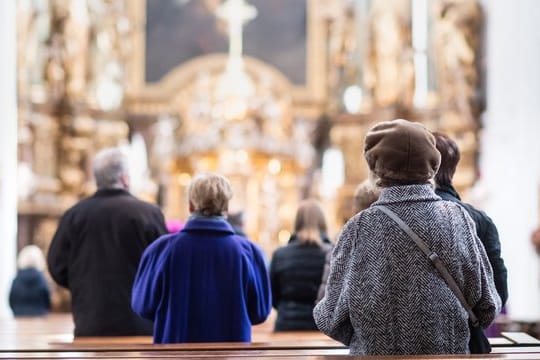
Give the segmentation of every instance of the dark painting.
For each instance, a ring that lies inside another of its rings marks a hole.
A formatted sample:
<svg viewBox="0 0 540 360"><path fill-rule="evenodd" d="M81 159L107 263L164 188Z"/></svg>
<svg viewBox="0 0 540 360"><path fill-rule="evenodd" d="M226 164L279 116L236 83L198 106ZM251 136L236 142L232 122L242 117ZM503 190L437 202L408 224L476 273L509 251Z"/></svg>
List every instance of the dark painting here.
<svg viewBox="0 0 540 360"><path fill-rule="evenodd" d="M156 82L177 66L196 57L212 53L226 53L228 48L227 30L225 24L215 16L214 10L203 0L147 0L146 47L146 82ZM244 54L257 58L276 67L282 72L295 84L301 85L306 83L307 4L305 0L248 0L249 3L257 8L257 17L249 22L244 28Z"/></svg>

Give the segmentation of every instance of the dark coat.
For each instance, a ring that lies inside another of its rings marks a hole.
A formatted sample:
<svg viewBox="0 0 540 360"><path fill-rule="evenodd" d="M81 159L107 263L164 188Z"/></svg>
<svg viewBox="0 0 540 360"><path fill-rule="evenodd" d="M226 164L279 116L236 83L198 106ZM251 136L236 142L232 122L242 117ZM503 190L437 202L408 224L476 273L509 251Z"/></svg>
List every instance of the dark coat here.
<svg viewBox="0 0 540 360"><path fill-rule="evenodd" d="M262 253L258 247L246 238L235 234L233 228L222 217L191 217L180 232L164 236L147 248L142 258L133 288L132 307L141 316L155 321L154 343L211 342L247 342L251 340L251 326L263 322L271 311L270 285L267 270Z"/></svg>
<svg viewBox="0 0 540 360"><path fill-rule="evenodd" d="M461 205L466 210L473 220L476 226L476 231L479 238L484 246L490 263L492 267L495 285L503 305L506 303L508 297L507 276L507 270L501 255L501 246L496 226L490 218L483 212L466 203L462 202L458 194L454 188L450 186L441 186L436 189L436 194L440 196L443 200L452 201Z"/></svg>
<svg viewBox="0 0 540 360"><path fill-rule="evenodd" d="M75 326L75 336L131 336L152 334L152 323L137 316L131 309L131 289L142 253L149 244L167 231L161 211L155 206L139 200L123 189L100 189L92 196L80 202L67 211L62 218L50 246L48 254L48 266L53 279L60 285L69 289L72 296L72 309Z"/></svg>
<svg viewBox="0 0 540 360"><path fill-rule="evenodd" d="M271 261L270 274L272 289L272 306L278 310L275 326L275 331L304 330L317 330L312 314L317 294L322 278L326 253L331 249L330 245L325 243L322 247L315 245L303 244L293 238L288 245L275 251Z"/></svg>
<svg viewBox="0 0 540 360"><path fill-rule="evenodd" d="M43 275L39 270L32 268L26 268L18 271L16 276L12 283L9 296L9 303L15 317L16 316L41 316L47 314L50 309L50 293L48 285Z"/></svg>

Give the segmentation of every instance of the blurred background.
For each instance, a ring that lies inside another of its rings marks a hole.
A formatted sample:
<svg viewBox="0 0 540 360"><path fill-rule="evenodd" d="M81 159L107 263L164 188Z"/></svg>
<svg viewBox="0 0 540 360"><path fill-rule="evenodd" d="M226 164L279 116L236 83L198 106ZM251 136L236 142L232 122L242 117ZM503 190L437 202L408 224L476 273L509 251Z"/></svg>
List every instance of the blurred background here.
<svg viewBox="0 0 540 360"><path fill-rule="evenodd" d="M308 196L322 200L330 223L331 241L351 214L354 187L368 176L363 156L363 135L376 122L398 118L422 122L430 129L445 132L457 141L463 156L454 183L466 201L486 211L497 225L509 274L508 318L517 323L534 324L540 319L539 262L529 238L539 223L540 191L540 2L533 0L128 0L17 0L0 2L0 39L5 55L0 60L0 102L3 120L0 141L0 228L2 232L0 290L7 289L14 273L16 252L26 245L35 244L46 252L59 218L67 208L96 189L91 176L91 157L103 147L121 145L129 156L133 193L159 205L169 221L184 221L188 215L186 188L196 172L217 171L230 178L236 190L230 210L244 212L245 232L264 249L268 257L289 239L298 202ZM69 310L69 297L57 288L52 302L57 311ZM3 299L3 314L10 314Z"/></svg>

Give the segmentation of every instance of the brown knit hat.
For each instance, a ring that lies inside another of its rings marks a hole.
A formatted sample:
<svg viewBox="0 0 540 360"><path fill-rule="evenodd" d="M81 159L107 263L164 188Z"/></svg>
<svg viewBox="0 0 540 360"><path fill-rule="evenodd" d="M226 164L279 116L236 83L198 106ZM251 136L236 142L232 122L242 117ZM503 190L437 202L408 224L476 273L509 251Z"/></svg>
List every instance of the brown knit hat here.
<svg viewBox="0 0 540 360"><path fill-rule="evenodd" d="M383 181L393 181L407 183L425 183L435 175L440 164L440 154L436 148L436 140L429 130L419 123L415 123L401 119L379 123L369 130L365 138L364 155L371 171Z"/></svg>

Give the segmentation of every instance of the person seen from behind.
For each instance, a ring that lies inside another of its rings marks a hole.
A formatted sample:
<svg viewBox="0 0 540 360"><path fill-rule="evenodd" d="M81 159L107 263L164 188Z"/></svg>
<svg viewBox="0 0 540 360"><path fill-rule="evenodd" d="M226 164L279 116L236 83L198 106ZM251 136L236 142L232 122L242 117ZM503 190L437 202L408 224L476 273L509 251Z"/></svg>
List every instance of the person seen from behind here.
<svg viewBox="0 0 540 360"><path fill-rule="evenodd" d="M462 206L471 217L475 224L478 237L482 243L489 259L493 272L495 285L504 307L508 297L507 274L507 270L501 255L501 246L497 229L490 217L485 213L466 203L462 202L459 195L453 185L452 181L458 164L460 159L460 152L456 142L446 135L435 131L433 134L436 140L436 146L441 155L441 165L435 177L435 192L444 200L452 201Z"/></svg>
<svg viewBox="0 0 540 360"><path fill-rule="evenodd" d="M474 223L462 207L452 202L444 201L436 195L430 182L438 170L440 158L433 135L423 125L400 119L378 123L365 136L364 156L381 190L380 198L367 209L357 214L346 223L333 253L326 294L313 310L317 327L326 334L350 347L350 353L356 355L459 354L468 353L469 332L467 312L431 262L412 239L383 209L392 211L419 236L440 259L457 283L467 301L474 309L481 326L488 327L500 310L501 301L494 284L492 271L486 253L474 230Z"/></svg>
<svg viewBox="0 0 540 360"><path fill-rule="evenodd" d="M233 228L234 229L236 234L242 236L247 237L247 236L244 229L244 212L240 210L239 211L229 212L227 216L227 220L229 223Z"/></svg>
<svg viewBox="0 0 540 360"><path fill-rule="evenodd" d="M145 248L156 239L167 232L163 215L157 206L139 200L129 192L129 177L126 157L119 148L109 148L98 152L93 161L93 169L97 190L93 195L81 201L65 212L61 219L48 252L48 265L51 276L59 285L68 288L71 293L73 318L75 325L74 336L131 336L152 334L152 323L138 316L131 309L131 289L139 261Z"/></svg>
<svg viewBox="0 0 540 360"><path fill-rule="evenodd" d="M436 140L436 146L441 155L441 164L435 178L435 191L443 200L452 201L462 206L471 217L475 224L476 228L476 232L485 249L493 271L495 285L504 307L508 297L507 274L507 270L501 255L501 246L497 229L490 217L485 213L466 203L462 202L460 197L453 185L453 178L457 168L460 158L460 153L458 145L455 141L445 134L438 132L433 133ZM496 325L487 328L485 333L480 329L475 329L471 326L471 337L469 343L469 347L472 353L487 353L492 350L486 335L499 336L500 331Z"/></svg>
<svg viewBox="0 0 540 360"><path fill-rule="evenodd" d="M332 249L326 236L327 228L325 216L320 203L312 198L301 202L297 211L294 226L294 232L288 244L274 252L270 267L270 273L272 288L272 299L273 307L277 309L277 318L275 324L275 331L307 330L317 330L312 314L318 290L321 284L326 254Z"/></svg>
<svg viewBox="0 0 540 360"><path fill-rule="evenodd" d="M237 235L226 219L229 201L233 195L232 187L228 179L218 174L197 174L191 181L188 191L190 216L181 231L161 237L146 249L142 258L132 290L132 307L137 314L154 322L154 343L223 342L251 342L251 326L265 321L271 310L271 290L267 271L261 250L245 237Z"/></svg>
<svg viewBox="0 0 540 360"><path fill-rule="evenodd" d="M49 313L51 306L49 286L43 273L45 266L45 261L44 256L40 248L35 245L28 245L23 248L19 254L17 260L17 272L16 276L12 282L9 295L9 304L15 317L43 316Z"/></svg>

